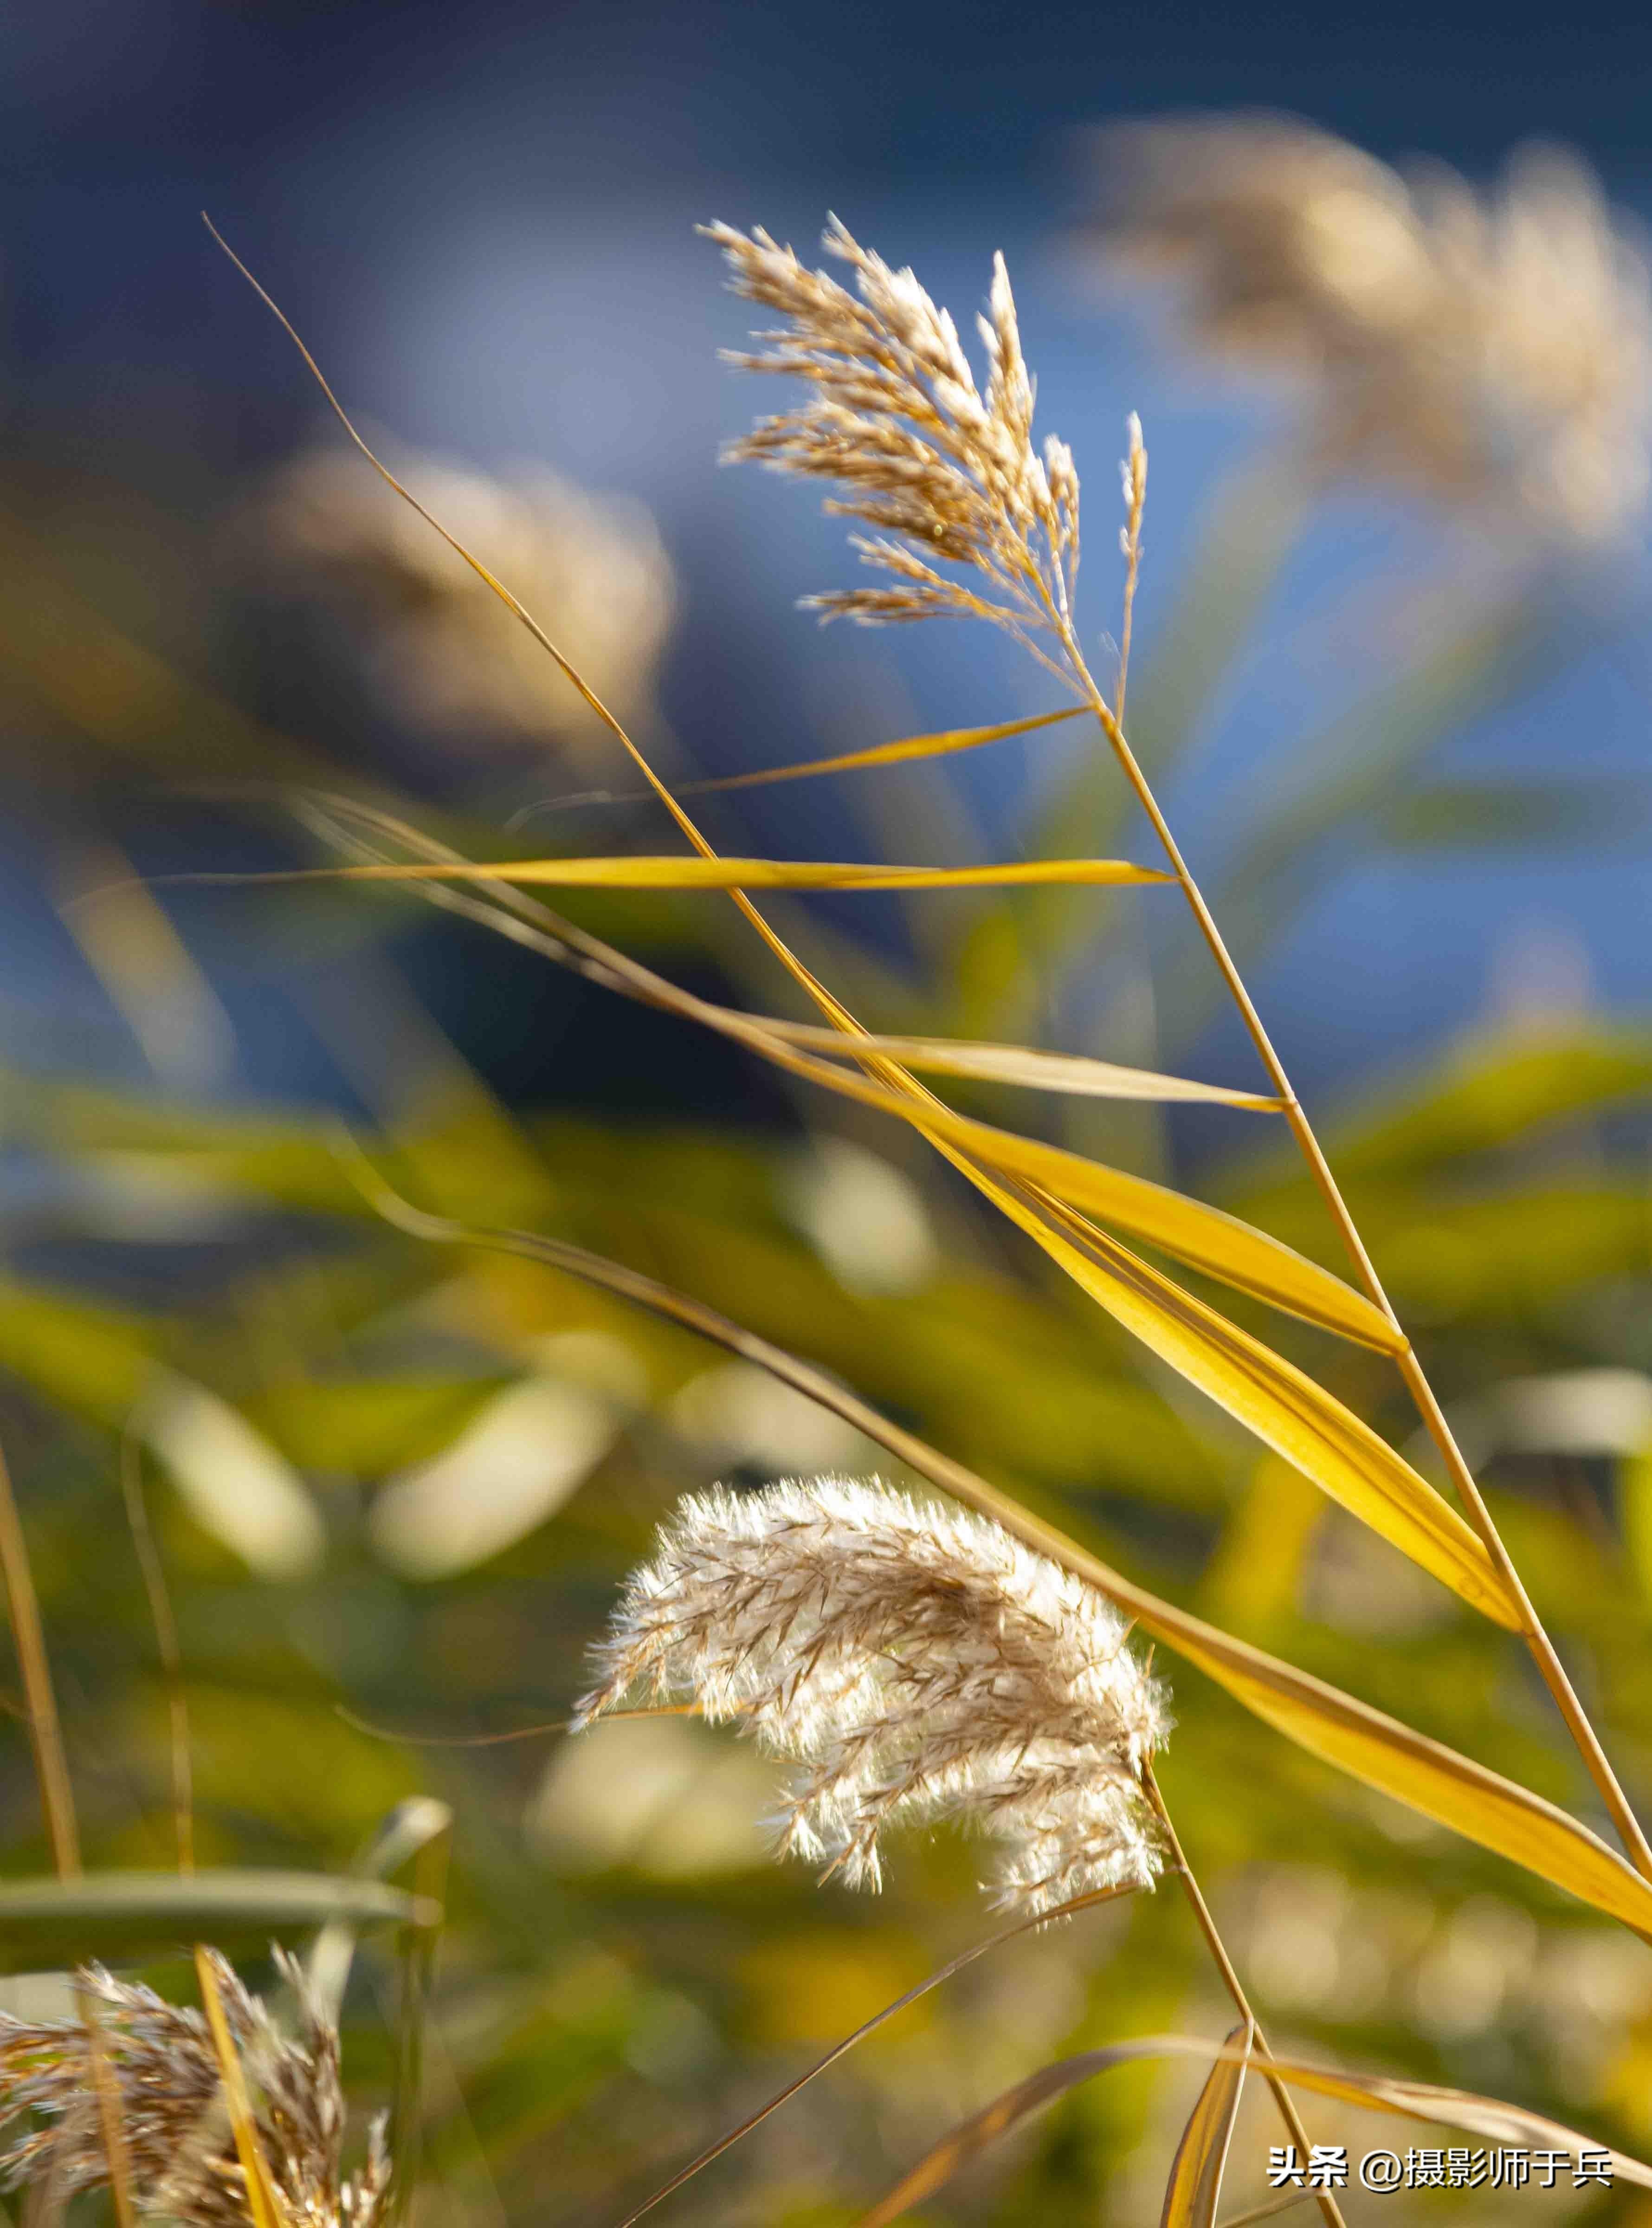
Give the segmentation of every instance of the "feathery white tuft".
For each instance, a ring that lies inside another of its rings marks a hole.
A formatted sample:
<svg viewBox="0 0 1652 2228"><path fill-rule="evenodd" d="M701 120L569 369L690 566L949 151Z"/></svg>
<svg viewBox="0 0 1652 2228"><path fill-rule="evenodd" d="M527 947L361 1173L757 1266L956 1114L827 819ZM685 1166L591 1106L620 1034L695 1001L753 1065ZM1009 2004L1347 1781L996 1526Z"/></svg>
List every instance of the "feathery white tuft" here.
<svg viewBox="0 0 1652 2228"><path fill-rule="evenodd" d="M881 1885L879 1837L887 1828L954 1818L978 1826L1003 1846L993 1885L998 1903L1037 1913L1096 1888L1151 1885L1161 1861L1141 1768L1169 1732L1163 1690L1130 1650L1126 1623L1102 1596L986 1519L916 1501L883 1486L825 1477L738 1496L722 1489L686 1499L660 1535L657 1556L631 1577L601 1653L602 1683L579 1706L583 1727L636 1689L659 1699L692 1699L709 1719L733 1721L773 1753L795 1762L779 1846L865 1887Z"/></svg>

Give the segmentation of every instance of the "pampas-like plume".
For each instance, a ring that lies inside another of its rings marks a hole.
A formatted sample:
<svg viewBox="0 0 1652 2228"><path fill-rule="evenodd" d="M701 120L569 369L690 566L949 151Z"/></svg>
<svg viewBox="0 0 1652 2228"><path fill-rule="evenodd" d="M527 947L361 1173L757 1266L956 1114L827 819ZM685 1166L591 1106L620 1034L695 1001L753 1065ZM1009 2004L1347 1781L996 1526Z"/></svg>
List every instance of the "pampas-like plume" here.
<svg viewBox="0 0 1652 2228"><path fill-rule="evenodd" d="M738 1496L721 1489L685 1500L660 1534L656 1559L632 1575L602 1652L603 1683L579 1706L582 1727L637 1688L660 1698L689 1698L712 1720L732 1719L771 1752L797 1762L780 1845L868 1887L882 1884L878 1836L888 1827L954 1817L980 1827L1005 1846L994 1883L998 1902L1037 1913L1094 1888L1150 1885L1161 1862L1141 1768L1169 1730L1163 1691L1131 1652L1126 1625L1103 1597L984 1518L916 1502L883 1486L825 1477Z"/></svg>
<svg viewBox="0 0 1652 2228"><path fill-rule="evenodd" d="M114 2081L134 2198L139 2213L163 2215L187 2228L250 2228L246 2185L223 2101L220 2063L204 2017L91 1966L76 1977L95 2001L99 2045ZM389 2166L380 2121L370 2127L366 2167L352 2180L340 2178L344 2118L336 2029L295 1962L277 1952L278 1967L299 2002L300 2032L291 2038L278 2032L265 2004L245 1989L227 1962L214 1951L212 1962L228 2026L257 2095L256 2124L284 2220L293 2228L380 2228L389 2193ZM47 2122L16 2135L0 2153L0 2182L9 2190L30 2183L48 2185L62 2197L106 2183L110 2171L98 2105L87 2027L80 2020L33 2022L0 2014L0 2128L10 2129L26 2116Z"/></svg>
<svg viewBox="0 0 1652 2228"><path fill-rule="evenodd" d="M576 693L548 685L544 655L481 578L380 481L362 475L356 458L321 446L293 457L268 483L240 522L263 580L284 592L324 600L365 680L393 714L453 750L469 752L551 746L573 766L596 771L612 741ZM671 567L652 517L635 502L587 493L543 467L494 478L431 458L410 457L400 466L467 545L482 552L533 607L557 612L559 633L595 691L629 723L653 720L655 677L675 597Z"/></svg>
<svg viewBox="0 0 1652 2228"><path fill-rule="evenodd" d="M892 576L891 586L831 592L807 599L826 615L873 624L947 614L984 617L1026 641L1067 617L1079 559L1079 481L1069 449L1052 436L1039 453L1032 441L1034 391L1022 351L1013 296L1002 256L996 257L987 316L978 320L987 357L985 392L981 392L950 314L935 304L909 269L896 271L859 245L834 217L823 238L825 250L853 269L857 291L806 266L759 227L749 236L720 222L703 228L724 253L734 292L784 317L785 327L754 334L765 351L730 355L742 368L802 378L813 391L800 408L762 421L725 450L725 458L838 482L849 490L826 508L882 529L875 538L852 538L864 562ZM937 560L973 571L973 584L937 570Z"/></svg>
<svg viewBox="0 0 1652 2228"><path fill-rule="evenodd" d="M1304 376L1311 413L1293 454L1323 474L1404 480L1458 508L1496 509L1543 541L1609 542L1638 517L1652 480L1652 284L1644 245L1614 216L1588 168L1557 148L1519 151L1493 192L1481 195L1441 163L1403 176L1343 140L1288 116L1151 118L1105 130L1100 223L1107 245L1132 259L1177 264L1187 280L1182 311L1187 335L1200 349L1272 364Z"/></svg>

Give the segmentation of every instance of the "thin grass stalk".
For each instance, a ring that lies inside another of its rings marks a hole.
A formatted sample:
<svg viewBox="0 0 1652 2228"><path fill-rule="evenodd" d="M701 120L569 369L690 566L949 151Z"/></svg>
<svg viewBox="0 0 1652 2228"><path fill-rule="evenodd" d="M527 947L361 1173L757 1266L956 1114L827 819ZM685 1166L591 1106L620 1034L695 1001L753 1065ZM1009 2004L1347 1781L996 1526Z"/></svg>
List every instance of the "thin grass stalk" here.
<svg viewBox="0 0 1652 2228"><path fill-rule="evenodd" d="M1523 1637L1598 1789L1630 1860L1643 1877L1652 1880L1652 1849L1515 1568L1436 1396L1383 1285L1293 1085L1147 779L1132 751L1119 721L1088 671L1070 621L1051 601L1051 618L1081 686L1129 784L1151 823L1194 919L1280 1100L1287 1122L1363 1287L1403 1341L1395 1360L1403 1380L1485 1547L1521 1612Z"/></svg>
<svg viewBox="0 0 1652 2228"><path fill-rule="evenodd" d="M891 2019L978 1958L1010 1940L1097 1905L1115 1900L1137 1891L1130 1883L1088 1892L1053 1909L1018 1921L973 1944L872 2015L735 2127L714 2141L615 2225L616 2228L633 2228L635 2222L739 2142L808 2084ZM613 1716L642 1713L617 1712Z"/></svg>
<svg viewBox="0 0 1652 2228"><path fill-rule="evenodd" d="M254 2228L284 2228L282 2208L258 2132L244 2071L224 2010L208 1950L200 1943L195 1949L195 1962L201 1998L219 2065L236 2150L245 2181L248 2210Z"/></svg>
<svg viewBox="0 0 1652 2228"><path fill-rule="evenodd" d="M82 1871L77 1819L30 1562L8 1465L0 1450L0 1567L24 1687L28 1729L55 1871L61 1881L78 1879ZM118 2088L109 2063L95 2001L88 1990L76 1990L87 2040L90 2084L110 2170L110 2182L119 2228L135 2228L136 2216ZM61 2193L54 2174L41 2199L41 2218L50 2221L61 2210Z"/></svg>
<svg viewBox="0 0 1652 2228"><path fill-rule="evenodd" d="M96 2102L101 2135L110 2169L110 2183L118 2228L137 2228L137 2213L132 2194L130 2157L122 2116L122 2105L118 2084L108 2054L92 1991L78 1982L74 1991L77 2008L86 2032L91 2084Z"/></svg>
<svg viewBox="0 0 1652 2228"><path fill-rule="evenodd" d="M25 1697L27 1726L54 1868L61 1879L79 1878L81 1869L78 1828L35 1589L9 1469L0 1449L0 1568Z"/></svg>
<svg viewBox="0 0 1652 2228"><path fill-rule="evenodd" d="M179 1637L163 1564L150 1521L141 1472L141 1452L130 1431L123 1437L120 1453L121 1482L131 1535L148 1600L168 1703L170 1735L170 1763L175 1839L180 1874L189 1877L195 1871L192 1761L188 1714Z"/></svg>
<svg viewBox="0 0 1652 2228"><path fill-rule="evenodd" d="M1236 2009L1249 2026L1253 2058L1273 2097L1288 2134L1302 2156L1309 2155L1312 2148L1292 2094L1283 2079L1272 2071L1268 2045L1178 1838L1149 1758L1143 1764L1142 1783L1167 1842L1175 1871L1181 1881L1202 1935ZM1328 2228L1347 2228L1331 2191L1319 2190L1313 2193Z"/></svg>
<svg viewBox="0 0 1652 2228"><path fill-rule="evenodd" d="M389 2139L392 2173L387 2221L392 2224L405 2218L411 2199L422 2147L425 2026L440 1923L408 1927L400 1943L400 1976L396 2041L396 2073ZM451 1839L450 1825L421 1846L414 1860L413 1892L440 1909L445 1894Z"/></svg>
<svg viewBox="0 0 1652 2228"><path fill-rule="evenodd" d="M1219 2224L1217 2228L1253 2228L1253 2224L1272 2218L1307 2201L1313 2193L1304 2190L1291 2191L1284 2195L1269 2199Z"/></svg>

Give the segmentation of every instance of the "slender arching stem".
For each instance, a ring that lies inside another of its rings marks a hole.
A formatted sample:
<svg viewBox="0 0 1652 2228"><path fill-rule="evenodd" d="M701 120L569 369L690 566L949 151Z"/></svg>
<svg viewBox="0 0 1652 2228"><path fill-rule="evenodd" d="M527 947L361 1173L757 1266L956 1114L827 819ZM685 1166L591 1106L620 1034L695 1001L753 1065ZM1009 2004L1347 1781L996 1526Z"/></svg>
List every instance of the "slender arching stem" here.
<svg viewBox="0 0 1652 2228"><path fill-rule="evenodd" d="M1088 669L1068 620L1051 613L1075 673L1132 791L1148 816L1212 957L1279 1097L1292 1134L1367 1294L1405 1341L1396 1358L1400 1373L1474 1526L1520 1611L1522 1636L1613 1821L1628 1855L1642 1875L1652 1880L1652 1850L1496 1528L1479 1488L1384 1288L1321 1146L1200 887L1188 867L1161 808L1115 716Z"/></svg>
<svg viewBox="0 0 1652 2228"><path fill-rule="evenodd" d="M1271 2069L1271 2058L1266 2041L1177 1834L1149 1760L1143 1766L1143 1785L1163 1833L1174 1866L1222 1982L1241 2016L1249 2023L1253 2037L1253 2054L1274 2097L1284 2124L1300 2156L1306 2160L1312 2148L1294 2099L1285 2080ZM1343 2215L1329 2189L1312 2192L1328 2228L1345 2228Z"/></svg>

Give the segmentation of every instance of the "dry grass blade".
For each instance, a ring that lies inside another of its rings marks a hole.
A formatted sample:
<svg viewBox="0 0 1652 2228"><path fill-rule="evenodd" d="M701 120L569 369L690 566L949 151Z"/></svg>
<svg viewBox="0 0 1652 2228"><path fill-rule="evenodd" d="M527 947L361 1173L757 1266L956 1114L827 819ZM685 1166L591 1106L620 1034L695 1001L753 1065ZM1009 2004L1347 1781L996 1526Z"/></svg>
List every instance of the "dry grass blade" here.
<svg viewBox="0 0 1652 2228"><path fill-rule="evenodd" d="M195 1962L203 2006L220 2072L237 2155L240 2164L253 2228L286 2228L256 2126L244 2073L226 2018L208 1950L197 1945Z"/></svg>
<svg viewBox="0 0 1652 2228"><path fill-rule="evenodd" d="M1076 706L1054 712L989 726L960 728L907 737L826 759L751 771L686 784L680 793L703 794L730 791L793 780L883 766L969 751L1083 715L1087 707Z"/></svg>
<svg viewBox="0 0 1652 2228"><path fill-rule="evenodd" d="M348 1162L368 1199L387 1220L421 1239L502 1251L539 1261L687 1327L812 1398L966 1505L993 1518L1015 1537L1099 1588L1150 1634L1202 1669L1257 1716L1304 1749L1418 1812L1508 1859L1652 1938L1652 1887L1616 1853L1555 1805L1320 1681L1226 1633L1139 1587L963 1465L886 1418L824 1373L669 1286L578 1247L530 1232L485 1231L420 1212L385 1186L345 1132Z"/></svg>
<svg viewBox="0 0 1652 2228"><path fill-rule="evenodd" d="M118 2228L136 2228L137 2211L133 2198L131 2160L122 2118L121 2100L93 1994L83 1983L76 1982L75 2001L86 2034L87 2058Z"/></svg>
<svg viewBox="0 0 1652 2228"><path fill-rule="evenodd" d="M812 1024L798 1023L763 1016L761 1025L769 1034L803 1048L845 1056L879 1055L913 1069L1071 1095L1156 1102L1217 1104L1247 1111L1279 1112L1283 1103L1276 1097L1174 1077L1080 1055L1055 1053L1027 1047L915 1036L846 1034Z"/></svg>
<svg viewBox="0 0 1652 2228"><path fill-rule="evenodd" d="M464 861L467 872L501 901L478 906L438 880L414 885L596 981L730 1037L787 1072L914 1125L988 1196L1003 1200L983 1164L1027 1180L1056 1200L1079 1206L1216 1277L1317 1325L1384 1351L1394 1352L1398 1335L1388 1318L1345 1282L1258 1228L1189 1196L1062 1149L956 1113L881 1054L858 1053L870 1072L858 1077L794 1047L758 1020L695 998L614 949L511 893L494 871ZM833 1018L832 1030L820 1040L852 1047L868 1036L811 978L806 978ZM323 810L408 837L412 831L330 798Z"/></svg>
<svg viewBox="0 0 1652 2228"><path fill-rule="evenodd" d="M628 2228L751 2132L813 2081L902 2011L988 1951L1017 1937L1096 1905L1114 1900L1134 1891L1129 1885L1097 1890L1075 1898L1050 1912L1018 1921L968 1948L874 2014L748 2116L707 2147L616 2224L616 2228Z"/></svg>
<svg viewBox="0 0 1652 2228"><path fill-rule="evenodd" d="M678 891L756 888L808 891L908 890L1035 886L1119 887L1170 884L1173 876L1125 861L1087 859L1018 861L957 868L859 862L788 861L762 858L628 855L617 856L579 856L458 864L379 864L334 868L295 868L233 876L187 874L167 879L211 882L226 880L259 883L324 880L499 882L571 888L603 887Z"/></svg>
<svg viewBox="0 0 1652 2228"><path fill-rule="evenodd" d="M1239 2045L1239 2055L1218 2058L1196 2100L1176 2152L1166 2188L1159 2228L1213 2228L1254 2029L1249 2021L1231 2029L1226 2041L1228 2051Z"/></svg>
<svg viewBox="0 0 1652 2228"><path fill-rule="evenodd" d="M1183 2036L1162 2035L1104 2047L1056 2062L1009 2090L948 2132L857 2225L857 2228L883 2228L944 2186L966 2163L1045 2104L1098 2074L1126 2063L1161 2056L1215 2056L1244 2065L1247 2052ZM1615 2177L1652 2189L1652 2167L1591 2142L1570 2129L1496 2100L1424 2084L1332 2072L1288 2060L1273 2060L1275 2069L1290 2084L1405 2116L1464 2129L1506 2143L1516 2139L1570 2152L1606 2152Z"/></svg>
<svg viewBox="0 0 1652 2228"><path fill-rule="evenodd" d="M1078 1217L1056 1228L1043 1202L1018 1185L997 1185L988 1195L1126 1328L1326 1493L1483 1613L1513 1629L1519 1615L1482 1544L1440 1495L1358 1417L1299 1369Z"/></svg>

